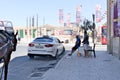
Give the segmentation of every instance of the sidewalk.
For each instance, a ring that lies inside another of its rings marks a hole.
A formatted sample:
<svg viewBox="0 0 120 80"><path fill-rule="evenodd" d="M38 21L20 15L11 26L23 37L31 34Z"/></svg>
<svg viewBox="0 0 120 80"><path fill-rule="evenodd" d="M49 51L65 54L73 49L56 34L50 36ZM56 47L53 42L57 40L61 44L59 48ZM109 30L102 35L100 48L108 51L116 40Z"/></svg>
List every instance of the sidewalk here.
<svg viewBox="0 0 120 80"><path fill-rule="evenodd" d="M67 56L67 54L62 58L56 66L56 67L49 70L41 77L39 78L34 78L34 80L120 80L120 60L114 56L111 55L106 52L106 47L104 46L102 47L98 46L96 52L96 56L98 57L94 58L93 56L88 58L86 58L83 56L79 57L74 53L71 58L66 58Z"/></svg>

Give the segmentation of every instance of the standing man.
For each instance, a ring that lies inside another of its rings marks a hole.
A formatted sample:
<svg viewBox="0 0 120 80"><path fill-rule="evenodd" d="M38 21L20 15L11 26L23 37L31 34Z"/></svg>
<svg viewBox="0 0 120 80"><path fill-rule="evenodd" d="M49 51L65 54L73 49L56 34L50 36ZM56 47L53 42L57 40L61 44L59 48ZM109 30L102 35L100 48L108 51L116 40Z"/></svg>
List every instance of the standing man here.
<svg viewBox="0 0 120 80"><path fill-rule="evenodd" d="M76 40L75 45L76 46L72 47L71 53L67 55L71 56L76 50L77 49L79 48L81 44L81 40L78 34L76 37Z"/></svg>
<svg viewBox="0 0 120 80"><path fill-rule="evenodd" d="M85 58L86 57L88 57L88 50L87 52L89 45L89 37L86 30L84 32L84 38L82 42L84 47Z"/></svg>

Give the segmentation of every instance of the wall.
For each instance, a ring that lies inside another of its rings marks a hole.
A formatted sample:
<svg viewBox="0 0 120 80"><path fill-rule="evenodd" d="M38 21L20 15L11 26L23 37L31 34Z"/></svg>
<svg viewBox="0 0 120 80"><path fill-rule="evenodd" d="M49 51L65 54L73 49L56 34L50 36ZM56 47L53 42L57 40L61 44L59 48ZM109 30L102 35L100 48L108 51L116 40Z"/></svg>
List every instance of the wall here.
<svg viewBox="0 0 120 80"><path fill-rule="evenodd" d="M118 57L116 58L120 59L120 37L112 37L114 36L113 33L113 20L111 16L112 12L111 14L111 3L115 1L116 0L107 0L107 19L108 33L108 42L107 47L108 53L113 54L111 55Z"/></svg>
<svg viewBox="0 0 120 80"><path fill-rule="evenodd" d="M113 38L113 42L110 44L113 44L113 55L119 58L119 46L120 48L119 43L119 38L117 37L115 38Z"/></svg>

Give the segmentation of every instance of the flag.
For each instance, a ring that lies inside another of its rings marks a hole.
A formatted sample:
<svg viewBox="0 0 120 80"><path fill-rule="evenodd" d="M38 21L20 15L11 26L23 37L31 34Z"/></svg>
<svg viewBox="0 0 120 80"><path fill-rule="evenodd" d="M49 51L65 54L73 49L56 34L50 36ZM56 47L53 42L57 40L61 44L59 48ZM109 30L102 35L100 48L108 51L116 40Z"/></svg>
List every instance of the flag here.
<svg viewBox="0 0 120 80"><path fill-rule="evenodd" d="M66 20L67 26L70 26L70 13L68 13L66 17Z"/></svg>
<svg viewBox="0 0 120 80"><path fill-rule="evenodd" d="M100 5L96 5L96 20L97 24L99 22L101 22L101 17L102 19L101 14L101 6Z"/></svg>
<svg viewBox="0 0 120 80"><path fill-rule="evenodd" d="M76 23L78 24L82 21L81 17L81 13L82 5L80 5L76 7Z"/></svg>
<svg viewBox="0 0 120 80"><path fill-rule="evenodd" d="M59 9L59 24L63 24L63 9Z"/></svg>

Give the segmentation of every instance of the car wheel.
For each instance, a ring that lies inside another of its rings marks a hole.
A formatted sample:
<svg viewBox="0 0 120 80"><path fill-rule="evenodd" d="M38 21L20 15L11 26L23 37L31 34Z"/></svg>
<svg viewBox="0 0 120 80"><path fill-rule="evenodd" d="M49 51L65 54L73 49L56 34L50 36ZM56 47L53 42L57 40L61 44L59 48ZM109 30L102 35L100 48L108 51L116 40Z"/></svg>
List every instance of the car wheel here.
<svg viewBox="0 0 120 80"><path fill-rule="evenodd" d="M33 59L34 57L34 55L28 54L29 58Z"/></svg>

